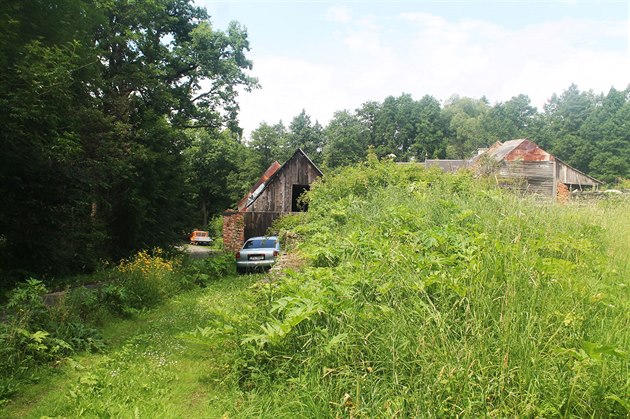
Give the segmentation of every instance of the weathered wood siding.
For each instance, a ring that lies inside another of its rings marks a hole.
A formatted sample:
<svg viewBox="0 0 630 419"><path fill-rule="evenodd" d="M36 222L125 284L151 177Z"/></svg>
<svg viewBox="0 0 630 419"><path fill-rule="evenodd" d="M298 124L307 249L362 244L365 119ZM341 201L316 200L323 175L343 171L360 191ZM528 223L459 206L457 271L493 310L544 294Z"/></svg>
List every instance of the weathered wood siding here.
<svg viewBox="0 0 630 419"><path fill-rule="evenodd" d="M271 212L286 213L291 212L292 206L292 195L293 185L310 185L320 174L304 155L300 153L296 153L271 180L269 184L253 204L249 207L248 212Z"/></svg>
<svg viewBox="0 0 630 419"><path fill-rule="evenodd" d="M558 181L564 184L574 186L584 186L593 187L599 184L592 178L582 173L560 161L557 161L556 168L556 177Z"/></svg>
<svg viewBox="0 0 630 419"><path fill-rule="evenodd" d="M274 220L285 214L278 212L243 212L244 232L244 241L252 237L253 237L266 235L267 229L270 227Z"/></svg>
<svg viewBox="0 0 630 419"><path fill-rule="evenodd" d="M554 161L503 161L499 169L498 176L505 186L510 187L521 192L539 194L553 197L555 193L554 182Z"/></svg>

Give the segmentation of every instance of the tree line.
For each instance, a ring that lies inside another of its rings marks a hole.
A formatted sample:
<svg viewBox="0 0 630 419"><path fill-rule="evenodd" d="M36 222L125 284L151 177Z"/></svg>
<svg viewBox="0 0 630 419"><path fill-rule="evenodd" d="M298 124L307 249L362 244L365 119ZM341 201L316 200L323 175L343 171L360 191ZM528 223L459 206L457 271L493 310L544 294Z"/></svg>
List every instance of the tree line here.
<svg viewBox="0 0 630 419"><path fill-rule="evenodd" d="M281 163L287 160L298 147L303 149L325 172L364 160L370 147L379 157L392 156L398 161L423 161L427 159L465 159L496 142L522 138L529 138L565 162L586 173L611 184L630 177L630 86L624 90L611 89L607 94L582 91L574 84L559 95L553 94L540 111L532 105L528 95L521 94L507 101L492 104L484 97L478 99L454 95L443 103L428 94L417 100L409 94L388 97L381 101L367 101L354 111L338 110L324 127L303 110L286 125L282 121L272 124L263 121L251 134L247 142L206 139L195 148L199 167L206 165L196 184L205 186L198 189L199 206L211 215L239 201L250 184L275 160ZM204 172L214 174L210 177L202 176ZM222 167L214 163L223 161Z"/></svg>
<svg viewBox="0 0 630 419"><path fill-rule="evenodd" d="M212 216L235 204L273 160L284 162L299 146L326 171L364 159L370 146L379 156L394 155L398 161L422 161L426 158L463 158L499 140L528 137L576 168L608 182L630 177L630 89L609 91L607 95L580 91L576 85L551 98L539 112L525 94L491 105L488 100L455 96L443 103L428 95L418 100L407 94L364 103L358 109L337 111L325 127L302 110L288 125L262 123L245 142L238 121L237 91L259 88L257 80L250 75L249 42L246 29L234 21L224 30L215 29L207 12L189 0L7 0L0 4L0 133L0 277L4 288L27 276L63 275L94 270L104 261L117 261L140 249L171 246L194 227L205 227Z"/></svg>
<svg viewBox="0 0 630 419"><path fill-rule="evenodd" d="M553 94L540 112L535 108L527 95L521 94L507 101L492 104L484 97L476 99L454 95L443 104L429 94L416 101L410 94L386 97L382 102L372 101L366 102L354 111L344 110L336 112L326 127L311 122L311 118L303 111L293 119L287 129L281 121L273 125L263 123L252 133L249 145L269 162L276 156L286 157L297 147L302 147L312 159L328 168L334 168L363 160L370 146L380 156L393 155L397 161L423 161L427 159L463 159L471 157L480 148L486 148L499 141L523 138L529 138L554 155L578 169L608 183L630 177L630 86L624 90L611 89L607 94L580 91L576 85L572 85L559 95Z"/></svg>

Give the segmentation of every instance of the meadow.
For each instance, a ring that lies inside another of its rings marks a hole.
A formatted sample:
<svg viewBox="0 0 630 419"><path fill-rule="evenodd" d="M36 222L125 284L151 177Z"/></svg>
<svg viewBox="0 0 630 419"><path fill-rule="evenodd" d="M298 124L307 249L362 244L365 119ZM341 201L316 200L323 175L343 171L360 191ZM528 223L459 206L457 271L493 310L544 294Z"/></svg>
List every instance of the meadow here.
<svg viewBox="0 0 630 419"><path fill-rule="evenodd" d="M49 362L0 409L1 417L77 416L114 417L626 417L630 412L630 302L627 282L630 274L630 201L617 196L597 202L558 204L513 195L467 173L448 175L370 158L364 163L339 170L314 186L307 198L310 212L281 219L274 227L297 264L270 275L234 275L215 264L194 267L140 257L118 269L129 282L120 281L121 294L154 296L151 305L142 309L139 301L128 296L119 316L96 326L105 345L92 352L74 351ZM155 272L173 276L170 281L155 280ZM167 295L160 291L174 282L179 285Z"/></svg>

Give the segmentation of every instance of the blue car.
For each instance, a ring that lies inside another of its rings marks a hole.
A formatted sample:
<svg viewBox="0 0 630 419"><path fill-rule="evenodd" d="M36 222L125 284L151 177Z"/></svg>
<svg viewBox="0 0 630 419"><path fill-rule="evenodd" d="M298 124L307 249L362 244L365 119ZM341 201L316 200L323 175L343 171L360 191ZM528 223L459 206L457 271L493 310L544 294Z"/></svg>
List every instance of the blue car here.
<svg viewBox="0 0 630 419"><path fill-rule="evenodd" d="M253 237L247 240L240 251L236 253L236 263L237 271L240 272L255 270L269 269L275 262L280 253L280 242L276 236L261 236L257 237Z"/></svg>

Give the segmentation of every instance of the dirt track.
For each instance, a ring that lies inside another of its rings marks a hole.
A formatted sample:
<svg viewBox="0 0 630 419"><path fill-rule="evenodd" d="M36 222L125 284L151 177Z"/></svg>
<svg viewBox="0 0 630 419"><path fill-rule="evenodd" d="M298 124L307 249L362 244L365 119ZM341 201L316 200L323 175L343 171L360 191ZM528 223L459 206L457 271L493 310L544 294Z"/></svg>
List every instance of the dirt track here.
<svg viewBox="0 0 630 419"><path fill-rule="evenodd" d="M186 244L181 247L190 253L192 258L199 259L208 257L212 253L216 251L208 246L194 245Z"/></svg>

